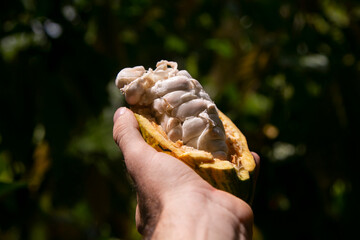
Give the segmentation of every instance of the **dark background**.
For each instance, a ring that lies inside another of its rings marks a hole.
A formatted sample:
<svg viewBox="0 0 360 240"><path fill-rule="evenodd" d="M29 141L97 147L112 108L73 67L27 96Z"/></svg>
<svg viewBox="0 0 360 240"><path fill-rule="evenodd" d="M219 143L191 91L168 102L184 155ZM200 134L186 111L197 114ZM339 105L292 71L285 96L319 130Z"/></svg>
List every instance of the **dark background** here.
<svg viewBox="0 0 360 240"><path fill-rule="evenodd" d="M162 59L178 61L180 69L186 69L201 82L222 111L234 121L247 137L250 149L261 156L261 171L253 207L255 215L255 239L349 239L358 234L359 213L359 162L360 26L360 5L359 1L311 0L283 1L249 0L182 0L178 1L120 0L54 0L24 0L20 1L0 1L0 12L0 239L140 239L134 224L135 195L124 167L121 154L112 138L112 114L124 101L114 84L117 72L124 67L140 65L155 68L156 62Z"/></svg>

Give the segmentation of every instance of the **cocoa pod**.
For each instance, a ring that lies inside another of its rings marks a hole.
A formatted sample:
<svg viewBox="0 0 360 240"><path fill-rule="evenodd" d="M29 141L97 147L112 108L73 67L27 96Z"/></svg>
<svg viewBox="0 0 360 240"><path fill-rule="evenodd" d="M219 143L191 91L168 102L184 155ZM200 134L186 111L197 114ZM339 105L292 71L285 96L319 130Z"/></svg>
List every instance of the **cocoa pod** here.
<svg viewBox="0 0 360 240"><path fill-rule="evenodd" d="M126 100L130 105L139 124L142 135L146 142L157 150L171 155L182 161L192 168L204 179L216 188L229 192L249 202L252 195L252 175L255 169L255 161L248 148L246 138L230 119L217 109L215 105L197 80L193 79L188 72L177 70L177 62L159 61L155 70L150 69L146 71L141 65L133 68L126 68L120 71L116 80L116 85L124 94Z"/></svg>

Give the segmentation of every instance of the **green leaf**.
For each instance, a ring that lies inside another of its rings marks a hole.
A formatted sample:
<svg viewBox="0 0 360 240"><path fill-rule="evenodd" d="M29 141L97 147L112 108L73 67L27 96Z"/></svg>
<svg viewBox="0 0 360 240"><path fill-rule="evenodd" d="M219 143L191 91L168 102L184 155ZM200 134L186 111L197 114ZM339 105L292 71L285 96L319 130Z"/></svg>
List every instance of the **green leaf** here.
<svg viewBox="0 0 360 240"><path fill-rule="evenodd" d="M224 58L229 58L233 57L234 53L234 51L233 47L230 42L226 39L217 39L213 38L215 39L210 39L205 42L206 47L214 51L221 56L226 57Z"/></svg>

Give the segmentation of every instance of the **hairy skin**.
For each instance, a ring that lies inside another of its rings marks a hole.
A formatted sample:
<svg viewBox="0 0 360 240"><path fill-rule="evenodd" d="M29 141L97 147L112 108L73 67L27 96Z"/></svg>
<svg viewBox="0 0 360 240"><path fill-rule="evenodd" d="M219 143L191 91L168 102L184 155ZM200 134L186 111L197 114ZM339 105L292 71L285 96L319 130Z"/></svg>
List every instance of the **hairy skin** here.
<svg viewBox="0 0 360 240"><path fill-rule="evenodd" d="M206 182L184 163L164 153L159 153L147 144L141 136L137 122L132 112L125 108L119 108L114 115L113 137L123 153L127 169L135 184L138 203L136 211L136 226L145 239L252 239L253 213L249 205L240 199L228 193L216 189ZM259 156L253 152L257 165L257 174L259 163Z"/></svg>

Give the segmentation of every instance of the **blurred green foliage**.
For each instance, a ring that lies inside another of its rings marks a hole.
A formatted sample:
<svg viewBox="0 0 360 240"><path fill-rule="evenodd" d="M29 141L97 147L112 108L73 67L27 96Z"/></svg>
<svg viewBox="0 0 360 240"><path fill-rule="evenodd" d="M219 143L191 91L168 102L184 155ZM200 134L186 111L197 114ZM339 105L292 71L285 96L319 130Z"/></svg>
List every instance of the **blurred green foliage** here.
<svg viewBox="0 0 360 240"><path fill-rule="evenodd" d="M360 3L356 1L317 0L281 1L248 0L238 1L183 0L177 1L151 0L60 0L56 1L34 0L0 1L0 107L0 239L140 239L134 224L135 195L126 172L120 152L112 139L112 113L124 102L113 83L117 72L124 67L139 65L154 68L157 61L164 59L177 61L182 69L186 69L201 82L223 112L233 119L247 137L250 148L262 155L261 172L253 207L256 225L254 239L348 239L356 236L360 201L358 170L360 160L356 152L359 148L360 40Z"/></svg>

